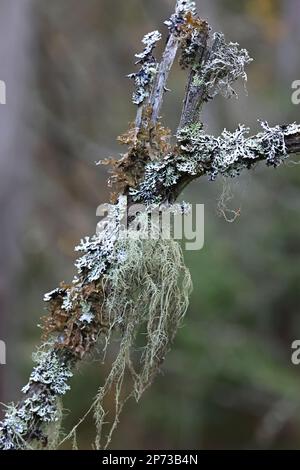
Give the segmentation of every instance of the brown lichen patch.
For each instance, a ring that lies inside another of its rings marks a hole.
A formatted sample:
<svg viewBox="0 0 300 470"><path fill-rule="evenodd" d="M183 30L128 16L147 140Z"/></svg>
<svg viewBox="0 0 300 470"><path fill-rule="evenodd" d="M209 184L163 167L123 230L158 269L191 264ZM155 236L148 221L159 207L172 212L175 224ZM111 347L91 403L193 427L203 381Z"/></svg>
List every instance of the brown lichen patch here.
<svg viewBox="0 0 300 470"><path fill-rule="evenodd" d="M55 348L67 350L76 357L81 358L88 353L101 333L105 334L110 329L109 320L103 309L103 304L105 296L103 287L100 280L81 287L81 291L73 303L72 309L68 311L62 307L67 290L58 295L49 302L48 314L43 320L43 340L45 341L52 337L56 337L55 344ZM83 309L86 306L90 307L91 321L87 322L82 319ZM69 290L74 289L73 285Z"/></svg>

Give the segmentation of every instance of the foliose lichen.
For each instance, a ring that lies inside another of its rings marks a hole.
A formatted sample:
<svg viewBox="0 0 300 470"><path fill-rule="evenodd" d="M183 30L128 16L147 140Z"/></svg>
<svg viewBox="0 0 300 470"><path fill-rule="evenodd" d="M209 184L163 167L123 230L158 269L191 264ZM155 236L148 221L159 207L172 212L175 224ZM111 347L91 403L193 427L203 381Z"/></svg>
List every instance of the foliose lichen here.
<svg viewBox="0 0 300 470"><path fill-rule="evenodd" d="M157 62L153 55L153 51L156 46L157 42L161 39L161 35L158 31L154 31L146 35L145 35L142 41L145 46L144 50L140 53L134 56L138 59L136 65L141 63L141 67L139 71L128 75L128 78L133 79L135 84L135 90L132 97L133 103L137 105L141 105L149 95L150 86L154 78L157 71Z"/></svg>
<svg viewBox="0 0 300 470"><path fill-rule="evenodd" d="M262 127L264 132L257 135L257 144L254 140L252 143L254 152L256 149L261 154L266 154L266 163L268 166L272 166L276 167L283 163L287 156L287 152L285 140L286 137L300 133L300 125L293 123L286 126L278 126L270 127L266 121L260 121Z"/></svg>
<svg viewBox="0 0 300 470"><path fill-rule="evenodd" d="M82 301L81 303L82 313L79 319L80 322L85 322L89 324L94 320L94 314L90 303L85 301Z"/></svg>
<svg viewBox="0 0 300 470"><path fill-rule="evenodd" d="M248 169L258 161L264 160L268 166L278 166L288 157L285 142L286 137L300 132L300 126L295 124L271 127L265 122L261 122L264 131L253 137L249 137L250 128L240 125L233 133L225 129L219 137L212 136L205 133L201 124L194 124L180 130L177 134L178 145L180 152L176 154L169 154L159 161L149 163L146 168L144 181L136 188L131 190L131 195L135 201L142 201L148 204L159 204L170 193L184 174L192 178L206 173L212 181L219 175L230 177L235 177L244 169Z"/></svg>
<svg viewBox="0 0 300 470"><path fill-rule="evenodd" d="M66 290L62 288L57 288L45 294L44 295L44 299L43 297L44 302L49 302L59 296L63 296L66 294Z"/></svg>
<svg viewBox="0 0 300 470"><path fill-rule="evenodd" d="M156 47L156 43L161 40L161 34L160 32L156 30L145 35L142 41L142 42L145 46L144 50L140 53L135 54L135 56L138 60L136 64L140 63L144 63L149 57L152 53L155 47Z"/></svg>
<svg viewBox="0 0 300 470"><path fill-rule="evenodd" d="M179 0L177 3L177 7L175 13L167 20L164 23L168 28L171 33L180 35L182 26L185 22L185 15L190 12L193 16L196 15L196 5L194 1L188 0Z"/></svg>

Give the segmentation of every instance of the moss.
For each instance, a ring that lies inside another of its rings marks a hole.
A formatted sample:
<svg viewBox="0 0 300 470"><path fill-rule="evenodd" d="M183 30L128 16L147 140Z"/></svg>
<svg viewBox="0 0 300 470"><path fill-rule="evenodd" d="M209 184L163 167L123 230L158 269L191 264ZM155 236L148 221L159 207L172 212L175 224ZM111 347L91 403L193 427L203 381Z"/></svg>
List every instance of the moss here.
<svg viewBox="0 0 300 470"><path fill-rule="evenodd" d="M136 64L141 64L140 70L136 73L129 74L127 78L133 79L136 87L132 97L133 103L137 105L141 105L145 100L149 96L150 86L156 74L157 70L157 63L153 55L153 51L156 46L156 43L161 39L161 35L158 31L154 31L144 36L142 41L145 46L144 50L140 53L134 56L138 59Z"/></svg>

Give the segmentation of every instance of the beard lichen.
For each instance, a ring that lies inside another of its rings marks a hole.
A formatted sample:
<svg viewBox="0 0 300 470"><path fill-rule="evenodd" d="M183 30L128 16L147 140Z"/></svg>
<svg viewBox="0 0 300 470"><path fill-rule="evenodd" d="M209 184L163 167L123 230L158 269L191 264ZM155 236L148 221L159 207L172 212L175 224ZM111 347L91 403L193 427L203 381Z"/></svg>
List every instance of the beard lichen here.
<svg viewBox="0 0 300 470"><path fill-rule="evenodd" d="M99 390L94 402L84 418L90 413L94 414L97 431L95 448L107 447L118 422L124 403L132 396L138 401L160 369L188 306L188 300L192 285L189 271L185 266L180 245L176 241L160 237L160 228L151 226L151 236L156 231L156 237L149 239L148 232L148 213L138 216L138 222L134 227L122 232L115 245L116 256L122 252L123 262L112 266L103 277L106 295L103 307L109 320L110 327L104 342L105 353L112 340L119 340L119 347L104 384ZM105 409L105 402L109 396L114 398L114 409L108 413ZM66 438L74 437L77 425ZM109 421L107 433L103 430Z"/></svg>
<svg viewBox="0 0 300 470"><path fill-rule="evenodd" d="M190 274L184 263L181 247L176 241L163 236L159 217L149 219L151 212L147 211L136 216L135 223L121 229L122 200L117 210L114 206L110 229L102 235L103 239L114 236L110 254L112 262L101 275L101 296L99 296L100 284L94 281L83 283L80 295L76 298L79 280L75 280L75 294L70 294L71 287L61 287L45 295L45 300L50 306L50 316L48 320L48 343L33 357L37 364L32 373L28 384L23 388L24 398L18 406L10 405L0 429L0 448L5 449L28 449L30 441L36 441L33 445L54 448L61 433L60 428L61 411L58 400L70 387L68 383L75 365L96 341L102 350L104 363L114 356L109 365L109 372L87 414L93 413L97 430L95 448L107 447L118 422L121 411L126 401L132 396L137 402L159 371L188 306L188 300L192 285ZM82 240L81 247L90 257L93 252L97 263L96 238ZM75 441L77 425L60 444L70 437ZM114 409L107 412L107 401L114 399ZM70 297L70 310L63 308L64 299ZM44 433L45 425L51 426L51 437ZM89 272L80 273L88 280ZM101 234L97 234L97 239L100 244ZM120 229L117 238L114 230ZM105 318L105 328L98 325L102 324ZM120 345L115 349L116 341ZM108 347L111 354L106 354ZM120 216L116 222L116 215Z"/></svg>

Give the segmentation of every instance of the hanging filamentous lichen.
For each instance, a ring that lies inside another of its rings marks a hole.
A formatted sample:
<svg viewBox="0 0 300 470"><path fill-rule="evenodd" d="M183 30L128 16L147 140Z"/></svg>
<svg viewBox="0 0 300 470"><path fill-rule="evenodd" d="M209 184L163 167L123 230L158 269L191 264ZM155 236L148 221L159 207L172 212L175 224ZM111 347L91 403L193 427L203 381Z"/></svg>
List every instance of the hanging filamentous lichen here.
<svg viewBox="0 0 300 470"><path fill-rule="evenodd" d="M112 339L120 338L120 345L108 376L104 384L99 390L96 398L89 412L93 411L97 427L96 448L100 448L103 444L105 448L109 443L113 432L118 423L119 415L126 400L132 396L138 401L159 370L169 349L188 306L188 300L192 285L189 271L185 266L180 245L173 239L163 239L158 222L152 219L150 226L147 212L137 218L133 227L121 232L115 246L115 255L122 261L114 265L103 278L107 295L103 306L109 319L110 328L105 339L105 351ZM107 396L113 394L115 405L113 416L109 421L113 424L103 438L103 425L107 418L104 402ZM123 381L128 375L132 390L123 390ZM74 435L74 428L68 436ZM151 230L151 238L148 231Z"/></svg>
<svg viewBox="0 0 300 470"><path fill-rule="evenodd" d="M59 424L62 414L59 401L70 388L69 382L77 364L99 346L103 349L109 372L89 410L61 443L70 438L77 449L76 430L88 414L94 413L97 430L95 448L107 447L118 422L122 407L130 396L139 399L161 367L187 308L191 284L190 274L184 264L181 249L177 242L167 237L157 215L157 207L164 212L178 210L174 202L185 187L196 178L207 174L212 181L217 177L237 177L242 170L253 168L260 160L273 167L283 164L290 155L300 151L300 124L270 126L267 122L262 122L262 132L249 138L249 128L241 124L233 133L225 129L219 137L206 134L200 115L204 103L218 94L229 97L235 94L233 86L238 78L246 79L245 67L251 60L248 52L234 43L226 43L223 34L217 32L211 37L209 25L197 15L194 0L177 0L174 14L165 22L170 33L160 62L154 58L154 49L161 36L156 30L143 38L144 50L136 56L140 71L130 75L136 85L132 100L138 107L135 122L119 140L128 146L128 151L117 161L110 159L113 164L112 182L117 193L112 196L114 204L105 220L98 224L96 234L91 237L85 237L76 248L80 255L75 264L77 271L70 285L64 283L44 296L48 313L43 322L43 346L35 358L36 364L18 404L9 406L0 425L0 449L26 449L33 446L55 448L60 435ZM171 134L161 123L160 113L169 74L178 50L181 67L188 69L189 75L182 114L174 146L170 138ZM135 204L144 206L147 211L128 216ZM179 207L180 213L185 210L184 204ZM130 219L129 227L124 221ZM114 403L113 410L108 404Z"/></svg>

